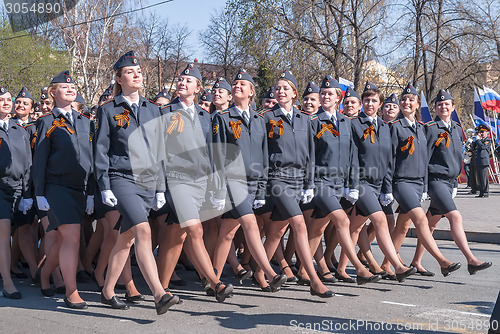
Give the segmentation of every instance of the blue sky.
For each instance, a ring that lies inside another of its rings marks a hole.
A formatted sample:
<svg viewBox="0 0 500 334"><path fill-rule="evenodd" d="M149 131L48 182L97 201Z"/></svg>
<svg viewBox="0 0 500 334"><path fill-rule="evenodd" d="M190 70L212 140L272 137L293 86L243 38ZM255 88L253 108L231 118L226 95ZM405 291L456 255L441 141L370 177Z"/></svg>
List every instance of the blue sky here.
<svg viewBox="0 0 500 334"><path fill-rule="evenodd" d="M174 0L171 2L151 8L157 13L162 16L167 17L171 26L179 24L181 25L186 24L192 32L189 42L188 42L193 52L193 55L202 61L204 57L202 47L199 47L198 35L200 31L205 30L209 23L210 15L217 9L224 8L225 6L226 0ZM144 4L143 6L154 4L163 1L161 0L150 0L149 2Z"/></svg>

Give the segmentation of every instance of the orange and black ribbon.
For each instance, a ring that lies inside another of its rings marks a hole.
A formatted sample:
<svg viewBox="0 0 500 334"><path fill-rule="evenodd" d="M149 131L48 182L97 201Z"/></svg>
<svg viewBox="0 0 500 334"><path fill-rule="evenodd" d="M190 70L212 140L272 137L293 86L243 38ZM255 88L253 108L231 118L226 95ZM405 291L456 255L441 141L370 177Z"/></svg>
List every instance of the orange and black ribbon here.
<svg viewBox="0 0 500 334"><path fill-rule="evenodd" d="M180 112L178 112L170 117L171 123L167 129L167 133L170 134L174 131L175 128L177 128L177 132L181 133L183 132L184 122L184 121Z"/></svg>
<svg viewBox="0 0 500 334"><path fill-rule="evenodd" d="M411 137L407 138L406 143L405 145L401 147L401 152L409 150L408 151L410 155L413 154L414 150L415 150L415 146L413 142L415 138L414 136L409 136Z"/></svg>
<svg viewBox="0 0 500 334"><path fill-rule="evenodd" d="M122 127L124 126L124 122L126 122L128 127L129 125L130 127L130 117L129 115L130 111L125 109L125 111L121 114L116 115L112 118L117 121L117 126Z"/></svg>
<svg viewBox="0 0 500 334"><path fill-rule="evenodd" d="M233 132L235 139L239 139L241 136L242 129L241 128L242 121L240 120L239 120L235 122L234 121L230 121L229 123Z"/></svg>
<svg viewBox="0 0 500 334"><path fill-rule="evenodd" d="M335 130L334 125L332 124L322 124L322 128L318 134L316 136L319 140L323 135L327 131L338 137L339 136L339 132Z"/></svg>
<svg viewBox="0 0 500 334"><path fill-rule="evenodd" d="M283 119L278 120L280 121L270 120L271 127L272 126L269 133L269 138L273 138L274 134L274 130L275 126L278 126L279 128L279 134L281 137L284 133Z"/></svg>
<svg viewBox="0 0 500 334"><path fill-rule="evenodd" d="M0 138L0 148L1 148L3 140L4 139Z"/></svg>
<svg viewBox="0 0 500 334"><path fill-rule="evenodd" d="M67 131L71 134L73 134L75 131L69 128L65 122L66 122L64 118L60 118L58 122L58 120L54 120L52 123L52 125L46 133L46 137L49 138L52 133L55 129L59 127L63 127L67 129Z"/></svg>
<svg viewBox="0 0 500 334"><path fill-rule="evenodd" d="M31 148L32 149L33 149L36 141L37 136L37 132L36 130L30 144Z"/></svg>
<svg viewBox="0 0 500 334"><path fill-rule="evenodd" d="M375 129L373 125L369 125L371 126L364 130L363 139L364 140L366 140L367 137L370 136L370 139L371 143L375 143Z"/></svg>
<svg viewBox="0 0 500 334"><path fill-rule="evenodd" d="M448 148L450 144L451 140L450 140L448 132L441 132L438 137L437 141L436 141L435 145L437 148L444 139L445 141L445 147Z"/></svg>

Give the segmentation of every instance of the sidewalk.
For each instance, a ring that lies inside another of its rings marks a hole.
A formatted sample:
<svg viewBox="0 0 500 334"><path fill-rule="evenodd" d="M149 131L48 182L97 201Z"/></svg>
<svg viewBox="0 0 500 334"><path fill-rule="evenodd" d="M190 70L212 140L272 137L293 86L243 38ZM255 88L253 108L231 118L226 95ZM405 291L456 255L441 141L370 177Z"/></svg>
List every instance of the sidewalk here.
<svg viewBox="0 0 500 334"><path fill-rule="evenodd" d="M471 190L465 188L465 184L460 184L455 202L459 211L463 217L463 223L467 236L469 242L476 242L500 244L500 185L494 185L490 184L490 193L488 198L477 198L473 195L467 193ZM442 219L434 233L435 239L444 240L452 240L449 223L446 218ZM407 236L416 237L416 232L412 224ZM425 201L423 205L425 212L429 205L430 201Z"/></svg>

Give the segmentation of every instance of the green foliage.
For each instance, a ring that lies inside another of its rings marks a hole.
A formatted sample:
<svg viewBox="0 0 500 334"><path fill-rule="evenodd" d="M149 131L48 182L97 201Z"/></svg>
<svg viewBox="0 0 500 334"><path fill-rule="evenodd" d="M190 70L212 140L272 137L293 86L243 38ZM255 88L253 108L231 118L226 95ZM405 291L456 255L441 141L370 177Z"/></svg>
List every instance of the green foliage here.
<svg viewBox="0 0 500 334"><path fill-rule="evenodd" d="M55 49L48 43L36 36L32 36L24 32L13 33L7 19L0 19L0 85L5 86L15 96L24 85L29 89L35 99L38 98L41 87L48 85L53 76L60 72L69 68L69 60L66 52Z"/></svg>

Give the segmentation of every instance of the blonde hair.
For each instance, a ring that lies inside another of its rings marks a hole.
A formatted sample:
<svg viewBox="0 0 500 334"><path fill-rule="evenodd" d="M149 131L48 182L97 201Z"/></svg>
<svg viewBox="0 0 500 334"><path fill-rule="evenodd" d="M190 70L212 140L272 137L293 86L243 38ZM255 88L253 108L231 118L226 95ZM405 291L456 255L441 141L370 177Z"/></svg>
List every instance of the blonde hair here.
<svg viewBox="0 0 500 334"><path fill-rule="evenodd" d="M285 78L281 78L277 81L284 81L288 83L292 88L295 93L295 98L292 98L293 104L294 106L297 101L299 96L297 88L293 82Z"/></svg>
<svg viewBox="0 0 500 334"><path fill-rule="evenodd" d="M51 93L56 91L58 86L57 85L59 84L55 83L52 83L48 86L47 91L48 98L52 105L54 106L55 102L53 97Z"/></svg>

